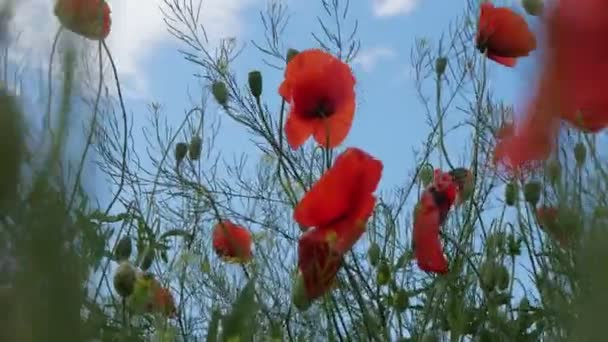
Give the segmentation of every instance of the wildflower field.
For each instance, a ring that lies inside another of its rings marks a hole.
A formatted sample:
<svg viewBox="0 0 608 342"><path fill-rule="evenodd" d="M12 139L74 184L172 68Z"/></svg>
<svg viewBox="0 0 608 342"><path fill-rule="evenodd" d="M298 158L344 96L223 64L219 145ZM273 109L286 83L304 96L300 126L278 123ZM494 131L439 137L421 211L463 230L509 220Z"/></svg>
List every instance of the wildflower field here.
<svg viewBox="0 0 608 342"><path fill-rule="evenodd" d="M0 337L1 342L136 341L427 341L605 341L603 312L608 308L608 105L608 46L602 41L608 32L608 0L454 0L452 21L432 23L442 34L408 41L409 63L408 90L419 103L398 103L401 89L388 78L372 86L361 70L372 69L360 37L377 28L364 25L352 8L366 3L379 17L396 8L414 18L415 8L438 0L308 0L225 0L225 7L212 0L0 0ZM136 11L156 13L171 41L165 50L185 61L187 73L166 59L157 73L180 74L184 82L158 84L168 99L175 92L187 93L177 110L167 110L163 103L146 97L143 111L125 78L129 53L116 52L118 41L135 53L145 37L146 22L129 25L113 19L136 17ZM256 37L248 41L211 32L218 25L205 14L221 16L246 1L256 17ZM508 100L495 91L496 71L526 85ZM47 44L40 58L21 49L20 33L28 30ZM394 102L378 111L364 103L372 92ZM292 19L310 14L313 26L299 25L286 33ZM32 28L47 17L57 30ZM386 108L408 118L394 122ZM408 136L424 137L408 145ZM42 63L23 64L34 57Z"/></svg>

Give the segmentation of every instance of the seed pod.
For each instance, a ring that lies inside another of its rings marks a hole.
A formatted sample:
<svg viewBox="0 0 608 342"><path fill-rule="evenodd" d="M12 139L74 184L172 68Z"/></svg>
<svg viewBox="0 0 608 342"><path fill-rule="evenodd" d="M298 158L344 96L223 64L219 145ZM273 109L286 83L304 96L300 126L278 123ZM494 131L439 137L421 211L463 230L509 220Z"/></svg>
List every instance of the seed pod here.
<svg viewBox="0 0 608 342"><path fill-rule="evenodd" d="M380 248L376 242L372 243L371 244L368 250L368 257L371 265L376 267L379 261L381 252Z"/></svg>
<svg viewBox="0 0 608 342"><path fill-rule="evenodd" d="M586 153L587 153L585 145L581 142L580 142L575 145L574 149L574 153L577 166L579 167L583 166L586 160Z"/></svg>
<svg viewBox="0 0 608 342"><path fill-rule="evenodd" d="M212 85L212 93L217 102L223 107L226 107L228 100L228 90L225 83L221 81L215 81Z"/></svg>
<svg viewBox="0 0 608 342"><path fill-rule="evenodd" d="M511 182L506 185L505 190L505 203L509 206L514 206L517 200L518 192L518 188L516 183L515 182Z"/></svg>
<svg viewBox="0 0 608 342"><path fill-rule="evenodd" d="M438 76L440 76L444 74L447 64L448 60L444 57L440 57L436 59L435 64L435 71Z"/></svg>
<svg viewBox="0 0 608 342"><path fill-rule="evenodd" d="M401 313L405 311L409 306L409 296L407 292L403 289L398 289L395 293L393 297L393 306L397 312Z"/></svg>
<svg viewBox="0 0 608 342"><path fill-rule="evenodd" d="M433 181L434 173L433 167L429 164L424 164L420 169L418 177L424 187L426 187Z"/></svg>
<svg viewBox="0 0 608 342"><path fill-rule="evenodd" d="M529 15L534 16L538 16L542 14L543 8L543 0L522 0L522 4L525 10Z"/></svg>
<svg viewBox="0 0 608 342"><path fill-rule="evenodd" d="M125 237L121 238L116 247L115 252L115 257L117 261L121 261L126 260L131 256L132 250L132 245L131 240L129 236L123 236Z"/></svg>
<svg viewBox="0 0 608 342"><path fill-rule="evenodd" d="M521 253L521 240L517 238L513 235L509 235L508 242L508 254L511 256L519 256Z"/></svg>
<svg viewBox="0 0 608 342"><path fill-rule="evenodd" d="M123 261L118 268L114 276L113 282L115 291L122 297L125 298L129 296L133 293L134 288L136 279L136 275L134 267L127 261Z"/></svg>
<svg viewBox="0 0 608 342"><path fill-rule="evenodd" d="M261 72L257 71L251 71L248 75L248 80L249 86L251 93L254 97L258 98L261 96L262 92L262 77Z"/></svg>
<svg viewBox="0 0 608 342"><path fill-rule="evenodd" d="M537 206L536 205L540 199L541 185L539 182L535 181L531 181L531 182L526 183L524 187L524 196L525 200L533 206Z"/></svg>
<svg viewBox="0 0 608 342"><path fill-rule="evenodd" d="M201 137L197 136L193 136L191 140L188 149L189 158L192 160L198 160L200 157L202 149L202 141Z"/></svg>
<svg viewBox="0 0 608 342"><path fill-rule="evenodd" d="M391 278L391 272L390 267L386 262L382 262L384 263L381 263L377 270L377 281L380 286L388 284Z"/></svg>
<svg viewBox="0 0 608 342"><path fill-rule="evenodd" d="M176 144L175 149L175 153L176 165L179 166L185 157L188 152L188 145L184 142L180 142Z"/></svg>
<svg viewBox="0 0 608 342"><path fill-rule="evenodd" d="M286 55L287 64L288 63L298 54L299 54L299 51L295 49L289 48Z"/></svg>

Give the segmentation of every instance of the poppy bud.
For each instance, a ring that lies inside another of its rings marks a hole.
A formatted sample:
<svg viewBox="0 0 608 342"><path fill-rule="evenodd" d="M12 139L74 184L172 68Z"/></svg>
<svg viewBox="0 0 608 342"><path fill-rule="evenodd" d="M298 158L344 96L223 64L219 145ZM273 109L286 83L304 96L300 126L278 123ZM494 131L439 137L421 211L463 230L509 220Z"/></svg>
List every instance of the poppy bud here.
<svg viewBox="0 0 608 342"><path fill-rule="evenodd" d="M393 306L397 312L401 313L405 311L409 306L409 297L407 292L403 289L398 289L400 290L397 290L393 297Z"/></svg>
<svg viewBox="0 0 608 342"><path fill-rule="evenodd" d="M193 136L191 140L188 149L189 158L192 160L197 160L200 158L202 147L202 141L201 137L197 136Z"/></svg>
<svg viewBox="0 0 608 342"><path fill-rule="evenodd" d="M254 97L258 98L261 96L262 92L262 76L260 72L258 71L251 71L248 75L248 80L249 86L251 93Z"/></svg>
<svg viewBox="0 0 608 342"><path fill-rule="evenodd" d="M377 276L376 278L379 285L384 285L388 284L391 278L391 272L390 267L387 263L383 262L384 263L381 263L377 270Z"/></svg>
<svg viewBox="0 0 608 342"><path fill-rule="evenodd" d="M215 81L212 85L212 93L217 102L223 107L226 107L228 100L228 90L224 82L220 81Z"/></svg>
<svg viewBox="0 0 608 342"><path fill-rule="evenodd" d="M508 239L508 254L511 256L517 256L521 254L521 240L516 238L515 235L510 235Z"/></svg>
<svg viewBox="0 0 608 342"><path fill-rule="evenodd" d="M534 16L540 16L543 10L543 0L522 0L522 4L525 10L529 15Z"/></svg>
<svg viewBox="0 0 608 342"><path fill-rule="evenodd" d="M115 274L113 280L114 288L119 295L124 298L129 297L133 292L134 288L136 279L136 275L135 270L129 262L125 261L120 264Z"/></svg>
<svg viewBox="0 0 608 342"><path fill-rule="evenodd" d="M380 252L381 254L380 248L377 243L371 243L371 244L368 250L368 257L371 265L376 267L378 263L380 258Z"/></svg>
<svg viewBox="0 0 608 342"><path fill-rule="evenodd" d="M150 246L146 251L144 256L141 262L140 267L143 271L147 271L151 266L154 260L155 255L154 251Z"/></svg>
<svg viewBox="0 0 608 342"><path fill-rule="evenodd" d="M488 292L492 291L496 285L496 280L494 268L495 268L495 264L490 261L485 261L480 268L480 287L484 290Z"/></svg>
<svg viewBox="0 0 608 342"><path fill-rule="evenodd" d="M301 311L305 311L311 306L312 302L308 298L306 291L304 280L301 274L299 273L294 281L292 291L292 301L294 305L297 309Z"/></svg>
<svg viewBox="0 0 608 342"><path fill-rule="evenodd" d="M131 240L129 236L124 236L118 243L115 250L115 256L116 260L121 261L128 259L130 257L132 250L132 245Z"/></svg>
<svg viewBox="0 0 608 342"><path fill-rule="evenodd" d="M175 157L177 165L178 167L182 161L185 157L188 152L188 146L185 142L180 142L176 144L175 149Z"/></svg>
<svg viewBox="0 0 608 342"><path fill-rule="evenodd" d="M516 202L518 194L518 188L516 183L515 182L511 182L506 185L505 190L505 201L508 206L514 206Z"/></svg>
<svg viewBox="0 0 608 342"><path fill-rule="evenodd" d="M440 76L444 74L447 64L448 60L444 57L440 57L436 59L435 64L435 71L438 76Z"/></svg>
<svg viewBox="0 0 608 342"><path fill-rule="evenodd" d="M505 265L496 265L498 266L494 269L497 285L500 290L505 290L508 288L509 282L509 273Z"/></svg>
<svg viewBox="0 0 608 342"><path fill-rule="evenodd" d="M429 164L425 164L420 168L419 175L419 179L424 187L428 186L428 185L433 181L434 173L433 167Z"/></svg>
<svg viewBox="0 0 608 342"><path fill-rule="evenodd" d="M585 163L586 159L586 148L584 144L580 142L575 145L574 150L574 154L576 162L578 167L580 167Z"/></svg>
<svg viewBox="0 0 608 342"><path fill-rule="evenodd" d="M549 179L552 184L556 184L559 180L561 176L561 166L559 162L559 160L555 159L549 162L546 169L546 172Z"/></svg>
<svg viewBox="0 0 608 342"><path fill-rule="evenodd" d="M533 206L537 206L536 205L540 199L541 185L539 182L535 181L531 181L531 182L526 183L524 187L524 196L525 200Z"/></svg>
<svg viewBox="0 0 608 342"><path fill-rule="evenodd" d="M520 313L529 311L530 308L529 301L527 298L528 297L523 297L520 302L518 307L520 312Z"/></svg>
<svg viewBox="0 0 608 342"><path fill-rule="evenodd" d="M286 56L287 63L289 63L298 53L299 55L299 51L295 49L290 49L292 48L288 49Z"/></svg>

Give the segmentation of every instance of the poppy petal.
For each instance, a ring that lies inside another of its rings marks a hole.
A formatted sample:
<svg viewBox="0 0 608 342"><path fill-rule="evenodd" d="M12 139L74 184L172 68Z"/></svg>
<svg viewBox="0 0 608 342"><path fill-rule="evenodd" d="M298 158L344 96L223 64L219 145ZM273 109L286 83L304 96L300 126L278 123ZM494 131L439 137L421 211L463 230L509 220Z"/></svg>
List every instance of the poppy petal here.
<svg viewBox="0 0 608 342"><path fill-rule="evenodd" d="M303 118L295 113L291 112L288 117L285 124L285 133L286 139L288 143L292 149L296 149L300 147L313 133L314 128L314 124L309 120Z"/></svg>
<svg viewBox="0 0 608 342"><path fill-rule="evenodd" d="M307 295L310 300L316 299L331 290L337 274L342 262L342 256L332 251L330 245L329 232L316 229L311 229L303 234L300 238L298 244L298 265L303 277Z"/></svg>
<svg viewBox="0 0 608 342"><path fill-rule="evenodd" d="M314 136L315 140L318 144L327 148L334 148L341 144L346 138L352 126L356 106L354 96L343 103L336 113L325 119L317 120L314 129Z"/></svg>
<svg viewBox="0 0 608 342"><path fill-rule="evenodd" d="M294 220L304 227L325 226L346 215L353 204L353 192L359 188L360 164L360 159L361 153L366 153L358 149L348 149L337 157L332 167L326 171L304 196L294 210Z"/></svg>
<svg viewBox="0 0 608 342"><path fill-rule="evenodd" d="M374 210L376 202L376 198L370 194L362 201L357 209L351 216L340 221L333 225L329 229L336 233L336 240L332 247L337 253L343 254L349 251L361 237L364 233L366 229L366 225L369 218L372 214ZM326 229L326 227L320 227L320 229Z"/></svg>
<svg viewBox="0 0 608 342"><path fill-rule="evenodd" d="M429 203L428 194L424 194L421 203L421 207L417 211L414 220L413 241L414 239L414 252L419 268L424 271L442 274L448 273L448 263L443 251L440 241L439 235L440 227L440 214L438 208Z"/></svg>

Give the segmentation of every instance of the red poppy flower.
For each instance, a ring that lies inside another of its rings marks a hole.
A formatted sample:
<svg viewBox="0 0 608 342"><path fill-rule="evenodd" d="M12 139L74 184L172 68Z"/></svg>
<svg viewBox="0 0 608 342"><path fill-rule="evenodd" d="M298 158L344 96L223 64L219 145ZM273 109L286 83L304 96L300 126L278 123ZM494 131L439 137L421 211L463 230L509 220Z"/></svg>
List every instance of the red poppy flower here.
<svg viewBox="0 0 608 342"><path fill-rule="evenodd" d="M306 296L310 301L320 297L331 290L335 282L337 273L342 263L342 255L334 250L335 236L332 231L313 228L304 233L299 239L298 248L298 265L303 278L306 292Z"/></svg>
<svg viewBox="0 0 608 342"><path fill-rule="evenodd" d="M233 263L244 263L250 260L252 256L252 241L250 232L241 226L236 225L229 221L222 221L214 227L212 238L213 242L213 247L218 255L226 261Z"/></svg>
<svg viewBox="0 0 608 342"><path fill-rule="evenodd" d="M608 84L608 64L605 57L608 52L608 47L604 44L600 44L608 34L608 2L600 0L560 0L547 14L545 22L548 41L540 75L540 81L534 97L527 109L520 127L514 137L503 143L497 159L508 159L512 163L522 164L531 160L543 160L548 157L560 127L560 118L580 129L589 132L597 132L608 127L608 97L603 93Z"/></svg>
<svg viewBox="0 0 608 342"><path fill-rule="evenodd" d="M444 274L448 272L448 262L440 242L440 229L458 194L458 186L453 180L450 174L435 170L435 181L423 193L414 213L414 227L413 231L414 253L419 267L422 271Z"/></svg>
<svg viewBox="0 0 608 342"><path fill-rule="evenodd" d="M379 184L384 164L362 150L355 148L349 148L338 156L333 166L327 171L320 178L304 196L294 210L294 220L305 228L316 227L321 230L332 231L336 239L332 247L337 253L344 253L352 248L364 232L366 223L373 212L376 200L373 194Z"/></svg>
<svg viewBox="0 0 608 342"><path fill-rule="evenodd" d="M536 40L534 35L530 30L524 18L508 8L500 7L495 7L491 2L486 2L480 5L480 12L477 36L476 39L477 48L483 52L487 50L487 57L499 63L508 67L514 67L518 57L528 56L530 52L536 48Z"/></svg>
<svg viewBox="0 0 608 342"><path fill-rule="evenodd" d="M352 125L356 105L354 88L355 79L349 66L345 63L330 54L318 49L310 49L299 53L289 62L285 71L285 78L279 89L279 94L291 104L290 112L285 125L285 132L288 144L294 149L298 149L312 134L317 143L328 148L334 148L343 142L348 134Z"/></svg>
<svg viewBox="0 0 608 342"><path fill-rule="evenodd" d="M529 177L529 175L540 168L543 164L538 160L543 160L545 155L551 153L551 145L541 141L535 144L529 139L527 148L520 151L521 154L525 153L529 155L534 154L540 157L532 158L521 158L518 160L513 160L509 158L505 158L505 150L513 144L517 144L519 140L515 136L515 128L512 122L505 122L497 131L495 135L496 143L494 149L494 154L492 159L492 163L499 175L504 181L508 182L514 179L523 180Z"/></svg>
<svg viewBox="0 0 608 342"><path fill-rule="evenodd" d="M169 290L161 285L156 279L151 279L151 283L150 287L151 295L147 304L147 311L150 312L160 313L168 317L174 317L176 314L176 309L173 296Z"/></svg>
<svg viewBox="0 0 608 342"><path fill-rule="evenodd" d="M93 40L100 40L104 39L109 35L111 26L110 9L107 3L103 0L58 0L55 7L54 12L63 26L75 33Z"/></svg>

